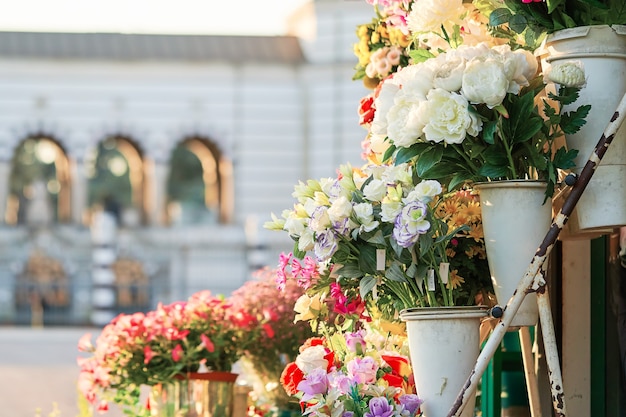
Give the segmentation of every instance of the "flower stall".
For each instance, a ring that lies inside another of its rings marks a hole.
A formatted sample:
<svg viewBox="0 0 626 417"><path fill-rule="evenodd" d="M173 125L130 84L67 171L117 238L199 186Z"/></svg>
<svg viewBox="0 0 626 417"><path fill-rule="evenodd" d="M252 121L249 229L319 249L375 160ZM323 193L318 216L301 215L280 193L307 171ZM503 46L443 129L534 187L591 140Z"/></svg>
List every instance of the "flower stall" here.
<svg viewBox="0 0 626 417"><path fill-rule="evenodd" d="M594 2L587 9L583 1L441 1L369 0L376 14L372 22L357 27L355 78L373 90L359 104L359 121L366 130L362 166L340 165L336 176L299 182L294 190L295 205L268 221L265 228L287 232L294 240L293 252L280 258L282 268L295 258L318 264L319 273L306 280L307 293L298 314L320 326L320 313L338 315L331 322L342 327L377 317L390 323L404 324L420 411L426 417L474 415L473 400L478 381L505 332L514 328L527 335L529 328L541 324L552 388L552 404L557 415L565 415L560 367L547 291L546 270L551 250L579 200L584 204L584 188L602 188L590 180L621 122L620 116L609 120L626 89L620 87L596 88L594 76L592 66L578 54L553 54L558 29L603 21L619 37L626 13L620 1ZM334 409L326 397L333 389L348 397L358 382L343 388L331 373L343 369L330 358L317 362L315 372L292 367L289 371L291 393L298 397L308 416L345 411L346 400L339 400ZM395 415L404 407L380 392L373 397L356 391L348 415ZM476 197L479 232L468 216L461 222L450 226L445 217L446 200L459 192ZM591 150L573 139L576 135L600 139L603 130L585 130L598 122L608 137L585 164ZM596 111L600 104L586 95L589 90L616 93L602 117ZM457 244L471 230L474 243L486 256L481 259L473 250L458 251ZM626 219L588 227L573 216L577 225L568 231L575 235L590 227L616 227L626 225ZM605 191L606 197L615 197L617 202L601 204L619 211L626 205L617 192ZM459 362L462 353L468 353L467 365L455 361L456 370L444 371L452 356ZM460 319L466 313L467 335L446 318ZM603 58L624 52L620 51L590 51ZM334 353L328 345L318 356ZM463 334L460 340L448 339L451 334ZM607 218L596 210L590 217ZM527 371L528 385L533 385L533 376Z"/></svg>

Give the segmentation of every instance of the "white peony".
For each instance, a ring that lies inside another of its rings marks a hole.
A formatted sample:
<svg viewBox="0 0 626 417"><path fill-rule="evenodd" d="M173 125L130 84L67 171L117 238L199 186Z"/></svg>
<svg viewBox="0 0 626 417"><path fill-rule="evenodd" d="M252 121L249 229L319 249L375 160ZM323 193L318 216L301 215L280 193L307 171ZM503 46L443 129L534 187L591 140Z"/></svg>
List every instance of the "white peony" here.
<svg viewBox="0 0 626 417"><path fill-rule="evenodd" d="M503 63L496 59L488 58L484 60L476 58L468 62L463 78L461 91L464 97L472 103L484 103L490 108L500 105L505 97L509 85L509 81L506 76Z"/></svg>
<svg viewBox="0 0 626 417"><path fill-rule="evenodd" d="M376 109L370 128L372 134L376 135L387 136L387 118L386 116L390 109L394 104L394 98L399 89L398 85L386 80L381 85L378 95L374 101L374 105Z"/></svg>
<svg viewBox="0 0 626 417"><path fill-rule="evenodd" d="M452 25L460 23L460 18L465 12L463 5L463 0L420 0L413 7L407 18L407 25L409 30L413 33L436 32L440 31L442 25L447 29L451 29Z"/></svg>
<svg viewBox="0 0 626 417"><path fill-rule="evenodd" d="M418 118L420 112L419 108L423 106L424 102L417 102L403 101L399 100L387 113L387 135L394 144L399 147L409 147L418 141L422 134L425 123Z"/></svg>
<svg viewBox="0 0 626 417"><path fill-rule="evenodd" d="M433 86L436 88L440 88L449 91L459 91L462 86L462 79L466 64L466 61L463 57L445 54L441 54L435 59L427 61L426 62L432 61L432 65L436 65L434 72Z"/></svg>
<svg viewBox="0 0 626 417"><path fill-rule="evenodd" d="M468 107L469 104L463 96L440 89L434 89L429 93L427 105L422 110L419 114L420 121L425 124L424 131L425 140L438 143L443 141L450 144L457 143L462 143L466 136L469 129L476 129L473 125L477 119L471 117Z"/></svg>

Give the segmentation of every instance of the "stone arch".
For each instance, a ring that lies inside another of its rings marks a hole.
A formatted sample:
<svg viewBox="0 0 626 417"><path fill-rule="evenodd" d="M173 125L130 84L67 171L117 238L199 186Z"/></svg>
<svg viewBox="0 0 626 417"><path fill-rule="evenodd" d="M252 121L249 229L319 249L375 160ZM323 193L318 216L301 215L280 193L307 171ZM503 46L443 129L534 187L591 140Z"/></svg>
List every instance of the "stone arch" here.
<svg viewBox="0 0 626 417"><path fill-rule="evenodd" d="M194 134L185 137L173 147L170 156L170 168L167 183L167 215L168 223L173 223L175 216L175 208L181 197L177 192L185 192L184 185L173 188L177 181L186 181L196 187L196 199L201 198L205 212L214 213L216 222L221 224L230 222L232 218L232 202L233 198L232 187L232 163L223 153L216 143L207 137L199 134ZM178 163L182 152L186 152L188 162L190 154L195 158L192 164L188 164L189 170L185 173L173 166ZM195 168L190 165L196 164Z"/></svg>
<svg viewBox="0 0 626 417"><path fill-rule="evenodd" d="M93 214L94 210L103 210L112 211L121 226L136 226L146 223L146 172L143 149L135 138L122 133L113 133L101 138L95 145L86 159L86 168L88 180L88 203L90 214Z"/></svg>
<svg viewBox="0 0 626 417"><path fill-rule="evenodd" d="M8 177L9 186L5 211L5 220L7 224L27 224L33 226L44 227L56 222L65 223L71 221L71 177L70 162L66 149L57 137L44 131L24 135L21 140L14 142L10 170Z"/></svg>

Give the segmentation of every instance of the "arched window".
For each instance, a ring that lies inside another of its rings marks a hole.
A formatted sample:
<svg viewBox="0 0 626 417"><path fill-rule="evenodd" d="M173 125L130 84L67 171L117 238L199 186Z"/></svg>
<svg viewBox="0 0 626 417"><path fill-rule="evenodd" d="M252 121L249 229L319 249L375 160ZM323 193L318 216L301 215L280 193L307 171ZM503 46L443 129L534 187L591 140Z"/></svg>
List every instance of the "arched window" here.
<svg viewBox="0 0 626 417"><path fill-rule="evenodd" d="M42 227L58 222L66 222L70 220L71 214L69 163L65 152L58 142L48 135L36 134L28 137L19 144L13 156L9 184L10 188L5 220L7 224L23 224L35 227Z"/></svg>
<svg viewBox="0 0 626 417"><path fill-rule="evenodd" d="M223 160L219 151L214 144L203 138L193 137L185 140L178 145L172 153L170 161L170 172L167 184L167 211L169 222L173 224L207 224L228 222L230 208L227 202L230 198L229 194L225 185L230 179L230 164Z"/></svg>
<svg viewBox="0 0 626 417"><path fill-rule="evenodd" d="M120 225L125 226L135 226L144 223L144 171L142 154L136 145L128 138L121 136L111 136L100 142L96 148L87 158L86 163L88 182L88 205L92 211L105 210L113 214Z"/></svg>

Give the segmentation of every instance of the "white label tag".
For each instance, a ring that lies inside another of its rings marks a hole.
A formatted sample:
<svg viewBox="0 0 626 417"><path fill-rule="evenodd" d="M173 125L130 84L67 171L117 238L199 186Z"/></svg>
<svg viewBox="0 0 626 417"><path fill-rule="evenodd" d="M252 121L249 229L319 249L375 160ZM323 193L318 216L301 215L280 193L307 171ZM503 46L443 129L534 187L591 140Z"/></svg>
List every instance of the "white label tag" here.
<svg viewBox="0 0 626 417"><path fill-rule="evenodd" d="M386 253L385 249L376 249L376 269L380 271L384 271L385 269L386 257Z"/></svg>
<svg viewBox="0 0 626 417"><path fill-rule="evenodd" d="M434 291L436 290L435 283L435 273L434 269L429 269L427 273L427 290L430 291Z"/></svg>
<svg viewBox="0 0 626 417"><path fill-rule="evenodd" d="M439 273L443 284L447 284L449 280L449 268L450 264L448 263L440 263L439 269Z"/></svg>

